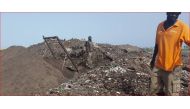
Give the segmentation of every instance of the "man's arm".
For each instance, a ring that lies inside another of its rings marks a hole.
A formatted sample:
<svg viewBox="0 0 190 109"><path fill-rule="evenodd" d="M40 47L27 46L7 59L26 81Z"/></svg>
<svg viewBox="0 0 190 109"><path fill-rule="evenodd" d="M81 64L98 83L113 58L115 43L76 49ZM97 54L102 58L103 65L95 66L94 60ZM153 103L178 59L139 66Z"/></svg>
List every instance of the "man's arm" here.
<svg viewBox="0 0 190 109"><path fill-rule="evenodd" d="M189 29L188 25L184 25L184 27L182 33L183 37L182 35L182 41L187 45L190 47L190 27Z"/></svg>
<svg viewBox="0 0 190 109"><path fill-rule="evenodd" d="M158 52L158 46L159 45L155 44L153 56L151 61L150 64L151 69L153 69L155 62L156 56Z"/></svg>

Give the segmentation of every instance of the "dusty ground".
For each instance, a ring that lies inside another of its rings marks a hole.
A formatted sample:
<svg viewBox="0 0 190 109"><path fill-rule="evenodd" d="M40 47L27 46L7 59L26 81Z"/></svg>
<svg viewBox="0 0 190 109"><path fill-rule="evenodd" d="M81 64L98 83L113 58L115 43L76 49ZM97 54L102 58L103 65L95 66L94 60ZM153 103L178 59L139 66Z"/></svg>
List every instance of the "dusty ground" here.
<svg viewBox="0 0 190 109"><path fill-rule="evenodd" d="M42 58L32 52L30 52L27 48L19 47L12 47L5 50L3 52L3 61L2 66L3 75L2 73L3 79L2 77L3 82L2 85L3 95L29 95L33 93L39 93L46 92L47 89L53 87L57 86L62 82L66 79L65 78L60 71L56 69L51 65L49 64Z"/></svg>
<svg viewBox="0 0 190 109"><path fill-rule="evenodd" d="M99 44L95 44L92 52L93 68L89 68L85 66L85 53L83 49L84 47L84 41L76 39L73 39L63 42L64 45L77 66L80 72L73 71L73 66L62 50L58 45L52 45L56 54L56 59L52 57L50 52L44 42L30 46L31 47L26 48L19 46L13 46L9 48L2 51L2 85L1 89L3 95L149 95L150 76L149 73L150 73L149 64L152 54L143 49L134 46L128 45L119 45ZM185 70L183 70L182 84L181 95L187 95L187 88L188 72ZM187 59L188 53L184 53L184 63L187 64Z"/></svg>

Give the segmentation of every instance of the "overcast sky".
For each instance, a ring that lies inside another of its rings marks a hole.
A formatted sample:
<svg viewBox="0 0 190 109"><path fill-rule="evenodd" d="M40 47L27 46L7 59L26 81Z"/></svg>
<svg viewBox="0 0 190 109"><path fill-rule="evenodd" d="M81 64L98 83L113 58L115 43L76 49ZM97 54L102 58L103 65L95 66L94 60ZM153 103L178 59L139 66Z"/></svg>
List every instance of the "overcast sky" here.
<svg viewBox="0 0 190 109"><path fill-rule="evenodd" d="M119 44L129 44L141 47L153 47L155 40L155 34L157 26L160 22L166 19L166 13L131 13L125 12L127 13L1 13L1 38L2 42L1 47L6 48L13 45L18 45L27 47L31 45L39 43L43 41L42 35L49 36L54 36L54 35L58 36L62 39L78 38L79 39L85 38L86 40L89 35L93 36L92 37L94 42L100 43ZM179 19L183 20L185 23L189 24L189 13L182 13Z"/></svg>

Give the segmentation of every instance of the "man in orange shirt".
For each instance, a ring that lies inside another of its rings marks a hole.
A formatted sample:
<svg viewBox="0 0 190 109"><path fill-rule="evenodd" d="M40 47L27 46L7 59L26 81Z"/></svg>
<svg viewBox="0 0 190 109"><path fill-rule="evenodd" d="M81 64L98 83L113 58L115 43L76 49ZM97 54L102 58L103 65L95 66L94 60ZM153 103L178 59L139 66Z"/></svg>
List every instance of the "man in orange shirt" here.
<svg viewBox="0 0 190 109"><path fill-rule="evenodd" d="M150 94L152 95L156 95L161 92L164 92L165 95L179 95L180 91L180 80L182 68L181 69L182 61L181 52L182 44L183 42L190 46L190 32L189 28L186 24L179 20L177 20L179 15L182 14L179 12L167 12L167 19L159 24L157 28L155 46L153 55L152 60L150 64L152 70L151 77L151 85Z"/></svg>

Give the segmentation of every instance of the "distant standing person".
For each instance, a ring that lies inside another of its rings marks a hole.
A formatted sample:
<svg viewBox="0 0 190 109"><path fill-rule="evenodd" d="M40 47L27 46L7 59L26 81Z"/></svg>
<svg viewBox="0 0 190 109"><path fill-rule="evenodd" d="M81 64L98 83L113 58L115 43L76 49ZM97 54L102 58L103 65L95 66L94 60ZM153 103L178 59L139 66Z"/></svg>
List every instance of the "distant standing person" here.
<svg viewBox="0 0 190 109"><path fill-rule="evenodd" d="M85 62L86 66L86 67L91 68L92 68L93 64L92 66L92 51L93 47L92 38L90 35L88 38L88 41L85 42L86 55L85 59L86 58L85 60L86 64Z"/></svg>
<svg viewBox="0 0 190 109"><path fill-rule="evenodd" d="M179 95L180 91L180 78L182 71L182 67L181 69L182 63L182 59L181 54L182 44L183 42L189 46L190 46L190 30L187 24L186 24L180 20L178 20L178 16L182 13L180 12L167 12L166 15L167 15L167 19L159 24L157 28L155 46L153 55L152 60L150 64L152 70L151 77L151 85L150 94L153 95L157 95L157 93L162 92L169 96L175 96Z"/></svg>

